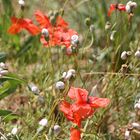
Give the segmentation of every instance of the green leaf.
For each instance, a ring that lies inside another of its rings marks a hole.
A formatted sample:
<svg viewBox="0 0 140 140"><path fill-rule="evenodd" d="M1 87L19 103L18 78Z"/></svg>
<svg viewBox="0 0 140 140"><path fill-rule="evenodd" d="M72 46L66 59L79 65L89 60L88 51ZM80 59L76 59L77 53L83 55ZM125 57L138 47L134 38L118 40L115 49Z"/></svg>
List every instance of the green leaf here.
<svg viewBox="0 0 140 140"><path fill-rule="evenodd" d="M6 116L12 113L11 111L7 110L0 110L0 116Z"/></svg>
<svg viewBox="0 0 140 140"><path fill-rule="evenodd" d="M10 114L6 116L2 119L6 122L11 121L11 120L18 119L20 117L16 114Z"/></svg>
<svg viewBox="0 0 140 140"><path fill-rule="evenodd" d="M6 122L13 120L13 119L17 119L19 116L17 114L13 114L12 111L6 110L0 110L0 115L4 121L8 121Z"/></svg>
<svg viewBox="0 0 140 140"><path fill-rule="evenodd" d="M0 52L0 62L2 62L6 60L6 58L7 54L4 52Z"/></svg>
<svg viewBox="0 0 140 140"><path fill-rule="evenodd" d="M0 80L1 84L0 91L0 100L9 95L13 93L14 91L15 93L16 88L21 84L25 84L25 81L19 78L17 75L13 74L9 74L5 76L3 76Z"/></svg>
<svg viewBox="0 0 140 140"><path fill-rule="evenodd" d="M22 79L17 76L17 75L10 73L0 78L3 80L13 80L20 84L25 84L26 82Z"/></svg>
<svg viewBox="0 0 140 140"><path fill-rule="evenodd" d="M9 80L4 82L3 82L1 87L0 88L0 100L14 92L19 84L19 83L13 80Z"/></svg>

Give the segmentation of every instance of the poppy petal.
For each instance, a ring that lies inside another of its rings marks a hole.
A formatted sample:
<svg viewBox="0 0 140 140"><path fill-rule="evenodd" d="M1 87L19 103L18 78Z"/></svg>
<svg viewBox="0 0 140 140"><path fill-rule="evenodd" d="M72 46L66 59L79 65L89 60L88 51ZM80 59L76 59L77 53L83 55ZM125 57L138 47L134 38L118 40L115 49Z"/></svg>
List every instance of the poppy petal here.
<svg viewBox="0 0 140 140"><path fill-rule="evenodd" d="M72 104L72 107L71 107L73 114L74 118L78 123L80 119L81 120L85 120L84 119L89 117L90 116L94 113L94 111L90 105L88 104Z"/></svg>
<svg viewBox="0 0 140 140"><path fill-rule="evenodd" d="M8 29L8 33L12 34L16 34L20 32L21 30L21 26L18 24L12 24L10 28Z"/></svg>
<svg viewBox="0 0 140 140"><path fill-rule="evenodd" d="M71 110L71 106L68 102L64 101L61 102L59 107L60 111L62 111L66 117L68 119L72 121L73 121L73 114Z"/></svg>
<svg viewBox="0 0 140 140"><path fill-rule="evenodd" d="M110 99L104 98L93 97L89 97L89 103L91 107L96 108L102 107L103 108L107 106L110 102Z"/></svg>
<svg viewBox="0 0 140 140"><path fill-rule="evenodd" d="M71 99L75 99L77 103L86 103L87 101L88 91L84 89L71 87L68 93L68 95Z"/></svg>
<svg viewBox="0 0 140 140"><path fill-rule="evenodd" d="M29 24L27 24L25 28L25 29L29 31L29 33L33 34L31 35L35 35L39 34L40 31L38 27L35 25L31 23Z"/></svg>
<svg viewBox="0 0 140 140"><path fill-rule="evenodd" d="M41 28L47 28L51 26L51 24L49 18L40 11L39 10L35 12L35 16L38 23L40 24Z"/></svg>
<svg viewBox="0 0 140 140"><path fill-rule="evenodd" d="M108 15L109 17L116 8L116 4L111 4L108 12Z"/></svg>
<svg viewBox="0 0 140 140"><path fill-rule="evenodd" d="M56 22L56 26L60 26L64 28L68 27L68 23L60 16L59 15Z"/></svg>

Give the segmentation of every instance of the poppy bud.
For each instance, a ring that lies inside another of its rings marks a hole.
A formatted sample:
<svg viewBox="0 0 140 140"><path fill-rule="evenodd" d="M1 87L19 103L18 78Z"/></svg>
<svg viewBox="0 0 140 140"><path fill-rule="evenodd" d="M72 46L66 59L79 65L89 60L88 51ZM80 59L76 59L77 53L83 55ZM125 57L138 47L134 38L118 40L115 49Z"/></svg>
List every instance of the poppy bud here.
<svg viewBox="0 0 140 140"><path fill-rule="evenodd" d="M122 60L126 60L128 57L127 53L128 52L124 51L121 53L121 58Z"/></svg>
<svg viewBox="0 0 140 140"><path fill-rule="evenodd" d="M60 81L58 81L55 86L56 89L62 90L66 87L65 86L64 82Z"/></svg>
<svg viewBox="0 0 140 140"><path fill-rule="evenodd" d="M52 25L55 25L56 21L56 17L54 15L50 17L50 22L51 20Z"/></svg>
<svg viewBox="0 0 140 140"><path fill-rule="evenodd" d="M29 90L35 94L36 95L37 95L41 92L40 91L37 86L32 83L28 85Z"/></svg>
<svg viewBox="0 0 140 140"><path fill-rule="evenodd" d="M55 125L53 129L54 130L54 134L56 134L56 135L60 133L61 129L62 128L58 125Z"/></svg>
<svg viewBox="0 0 140 140"><path fill-rule="evenodd" d="M43 28L41 32L45 37L48 37L49 36L49 32L48 29L44 28Z"/></svg>
<svg viewBox="0 0 140 140"><path fill-rule="evenodd" d="M42 118L39 122L39 126L40 125L44 127L47 126L48 122L48 121L45 117L43 120Z"/></svg>
<svg viewBox="0 0 140 140"><path fill-rule="evenodd" d="M94 32L95 28L95 27L92 23L90 26L90 32Z"/></svg>
<svg viewBox="0 0 140 140"><path fill-rule="evenodd" d="M11 134L14 135L16 135L18 131L18 129L19 128L15 127L11 130Z"/></svg>
<svg viewBox="0 0 140 140"><path fill-rule="evenodd" d="M110 36L110 40L114 41L114 38L116 31L112 31L112 32Z"/></svg>
<svg viewBox="0 0 140 140"><path fill-rule="evenodd" d="M129 70L129 69L128 65L124 64L121 66L121 67L120 71L124 74L128 72Z"/></svg>
<svg viewBox="0 0 140 140"><path fill-rule="evenodd" d="M59 14L59 12L58 11L54 11L54 17L57 18Z"/></svg>
<svg viewBox="0 0 140 140"><path fill-rule="evenodd" d="M64 9L62 7L59 11L60 15L63 16L64 14Z"/></svg>
<svg viewBox="0 0 140 140"><path fill-rule="evenodd" d="M49 11L48 16L49 17L53 16L53 11L51 11L53 10Z"/></svg>
<svg viewBox="0 0 140 140"><path fill-rule="evenodd" d="M125 133L125 139L128 140L130 137L130 131L126 130Z"/></svg>
<svg viewBox="0 0 140 140"><path fill-rule="evenodd" d="M138 58L140 58L140 50L138 50L135 52L135 56Z"/></svg>
<svg viewBox="0 0 140 140"><path fill-rule="evenodd" d="M43 96L38 96L38 101L40 104L44 104L45 102L45 100Z"/></svg>
<svg viewBox="0 0 140 140"><path fill-rule="evenodd" d="M111 23L107 21L105 26L105 30L109 30L111 27Z"/></svg>
<svg viewBox="0 0 140 140"><path fill-rule="evenodd" d="M71 44L73 45L77 45L79 43L79 39L78 35L72 35L71 38Z"/></svg>
<svg viewBox="0 0 140 140"><path fill-rule="evenodd" d="M91 24L91 19L90 18L86 18L85 20L85 24L88 26L92 25Z"/></svg>

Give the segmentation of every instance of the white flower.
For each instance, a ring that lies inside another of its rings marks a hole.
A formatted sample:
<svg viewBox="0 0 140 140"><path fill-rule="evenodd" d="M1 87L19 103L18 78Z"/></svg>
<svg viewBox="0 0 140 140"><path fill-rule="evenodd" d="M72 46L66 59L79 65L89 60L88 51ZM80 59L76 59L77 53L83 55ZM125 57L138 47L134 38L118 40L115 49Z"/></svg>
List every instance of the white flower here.
<svg viewBox="0 0 140 140"><path fill-rule="evenodd" d="M48 124L48 120L45 118L39 121L39 125L43 126L43 127L47 125Z"/></svg>
<svg viewBox="0 0 140 140"><path fill-rule="evenodd" d="M59 134L61 130L61 127L59 125L55 125L53 129L54 130L54 134Z"/></svg>
<svg viewBox="0 0 140 140"><path fill-rule="evenodd" d="M72 35L71 40L71 44L73 45L78 44L79 40L79 39L78 35Z"/></svg>
<svg viewBox="0 0 140 140"><path fill-rule="evenodd" d="M132 126L135 128L140 129L140 124L135 122L131 124L133 125Z"/></svg>
<svg viewBox="0 0 140 140"><path fill-rule="evenodd" d="M11 130L11 134L16 135L18 131L18 129L19 128L15 127Z"/></svg>
<svg viewBox="0 0 140 140"><path fill-rule="evenodd" d="M128 140L130 137L130 131L126 130L125 133L125 139Z"/></svg>
<svg viewBox="0 0 140 140"><path fill-rule="evenodd" d="M48 37L49 36L49 32L48 29L44 28L43 28L41 32L45 37Z"/></svg>
<svg viewBox="0 0 140 140"><path fill-rule="evenodd" d="M64 82L60 81L58 81L55 86L56 88L57 89L62 90L66 87L65 86Z"/></svg>
<svg viewBox="0 0 140 140"><path fill-rule="evenodd" d="M32 83L31 82L28 86L31 92L32 92L37 95L41 92L40 91L37 86Z"/></svg>
<svg viewBox="0 0 140 140"><path fill-rule="evenodd" d="M128 52L124 51L121 53L121 58L122 60L126 60L128 57L127 53Z"/></svg>
<svg viewBox="0 0 140 140"><path fill-rule="evenodd" d="M19 5L24 6L25 6L25 1L24 0L20 0L18 1Z"/></svg>
<svg viewBox="0 0 140 140"><path fill-rule="evenodd" d="M135 52L135 56L138 58L140 58L140 50L138 50Z"/></svg>

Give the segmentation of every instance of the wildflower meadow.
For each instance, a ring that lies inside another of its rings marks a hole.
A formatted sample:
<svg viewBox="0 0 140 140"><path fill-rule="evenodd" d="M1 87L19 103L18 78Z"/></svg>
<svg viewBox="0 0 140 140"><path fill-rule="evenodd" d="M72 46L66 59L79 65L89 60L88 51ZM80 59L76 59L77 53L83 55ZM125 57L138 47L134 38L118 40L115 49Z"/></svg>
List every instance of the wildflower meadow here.
<svg viewBox="0 0 140 140"><path fill-rule="evenodd" d="M0 0L0 140L140 140L140 1L118 0Z"/></svg>

